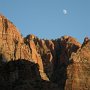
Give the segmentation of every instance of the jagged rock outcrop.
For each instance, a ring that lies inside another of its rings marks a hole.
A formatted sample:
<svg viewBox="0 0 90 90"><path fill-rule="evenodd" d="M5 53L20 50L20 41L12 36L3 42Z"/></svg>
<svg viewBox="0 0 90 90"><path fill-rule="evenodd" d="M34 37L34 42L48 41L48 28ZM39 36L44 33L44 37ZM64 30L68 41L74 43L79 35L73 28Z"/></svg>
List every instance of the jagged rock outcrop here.
<svg viewBox="0 0 90 90"><path fill-rule="evenodd" d="M15 63L18 59L21 60L23 59L30 62L33 62L35 65L38 64L39 74L36 76L33 77L37 77L41 78L38 80L41 80L39 84L43 85L41 86L45 85L45 87L37 86L37 85L34 87L38 87L40 89L36 89L38 90L50 90L46 87L52 86L50 88L54 87L58 89L62 90L66 89L64 90L88 90L88 88L90 88L89 84L90 80L90 69L90 41L88 37L87 36L84 40L84 42L82 45L74 38L70 36L63 36L60 38L53 40L48 40L40 39L34 35L32 34L28 35L25 37L23 37L17 29L16 26L14 26L12 22L11 22L6 18L2 15L0 15L0 58L1 58L0 62L1 68L4 64L2 63L8 63L12 61ZM34 88L27 83L29 85L24 87L27 87L33 90L34 89L36 90L35 88ZM29 70L28 65L24 67L26 67L26 71ZM36 81L35 82L32 78L31 81L33 80L34 85L35 85ZM16 89L20 90L17 85L17 88L14 89L16 90ZM6 71L10 73L13 73L10 71ZM17 75L16 71L14 74L17 76ZM8 76L10 77L11 80L12 78L12 76ZM26 73L27 74L27 72L25 72L24 77ZM29 78L28 75L27 76L26 74L27 78ZM24 72L22 67L21 71L22 70ZM79 75L80 73L81 77ZM24 79L24 78L25 77L21 78ZM56 86L54 85L57 84L57 85ZM57 86L58 84L58 88L57 88ZM12 66L13 67L14 63ZM21 73L20 70L19 72ZM32 77L31 75L30 78ZM33 73L32 71L31 73ZM5 78L7 78L6 76ZM54 84L52 83L56 83ZM23 90L25 90L24 88ZM41 76L38 76L39 75Z"/></svg>
<svg viewBox="0 0 90 90"><path fill-rule="evenodd" d="M67 76L68 78L66 82L65 90L89 90L90 88L90 83L89 85L90 81L90 40L88 39L87 41L85 37L84 42L85 43L83 43L81 48L80 49L79 48L77 52L72 54L71 59L72 61L73 59L73 63L72 64L68 66L67 71Z"/></svg>
<svg viewBox="0 0 90 90"><path fill-rule="evenodd" d="M0 19L0 43L1 41L0 46L0 53L4 55L3 57L6 57L2 59L4 59L4 61L10 61L11 59L15 60L16 59L20 59L20 58L24 59L24 58L28 60L30 59L30 51L29 47L25 45L23 38L20 33L17 29L12 23L13 22L11 22L3 16L1 14Z"/></svg>
<svg viewBox="0 0 90 90"><path fill-rule="evenodd" d="M20 33L14 25L7 19L3 16L1 14L0 19L0 43L1 41L0 46L0 52L2 56L3 60L4 61L6 62L12 60L10 59L14 60L21 59L25 59L31 61L29 60L33 60L34 62L39 64L39 69L43 79L48 80L47 76L46 75L43 70L43 66L42 61L39 55L35 50L36 50L36 47L32 39L34 39L34 36L32 35L30 35L30 39L29 37L26 41L29 40L28 43L28 45L25 44L28 42L24 43L25 41L24 39Z"/></svg>

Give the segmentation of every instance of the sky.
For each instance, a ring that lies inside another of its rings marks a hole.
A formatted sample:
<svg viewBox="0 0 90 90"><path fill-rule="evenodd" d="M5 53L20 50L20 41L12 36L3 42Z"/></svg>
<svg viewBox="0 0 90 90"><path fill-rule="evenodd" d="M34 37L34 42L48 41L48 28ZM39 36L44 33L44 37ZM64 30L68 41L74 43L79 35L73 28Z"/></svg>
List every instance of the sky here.
<svg viewBox="0 0 90 90"><path fill-rule="evenodd" d="M29 34L33 34L37 36L42 39L53 39L60 38L62 36L67 35L75 37L78 41L82 43L85 36L86 38L86 36L90 37L90 0L0 0L0 13L1 13L5 16L11 21L14 23L14 24L19 30L22 34L24 36L28 35Z"/></svg>

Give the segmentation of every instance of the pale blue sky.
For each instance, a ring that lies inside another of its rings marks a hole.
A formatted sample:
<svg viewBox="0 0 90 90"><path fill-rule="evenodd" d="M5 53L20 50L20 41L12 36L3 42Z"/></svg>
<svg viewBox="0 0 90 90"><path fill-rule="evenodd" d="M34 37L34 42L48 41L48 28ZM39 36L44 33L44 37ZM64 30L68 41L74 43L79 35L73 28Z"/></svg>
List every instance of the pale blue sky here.
<svg viewBox="0 0 90 90"><path fill-rule="evenodd" d="M90 0L0 0L0 12L4 15L15 24L20 31L23 35L24 36L28 35L29 34L34 34L40 38L55 39L60 37L64 35L68 35L72 36L76 38L82 43L85 36L90 36ZM63 10L64 9L66 9L68 14L66 15L64 15Z"/></svg>

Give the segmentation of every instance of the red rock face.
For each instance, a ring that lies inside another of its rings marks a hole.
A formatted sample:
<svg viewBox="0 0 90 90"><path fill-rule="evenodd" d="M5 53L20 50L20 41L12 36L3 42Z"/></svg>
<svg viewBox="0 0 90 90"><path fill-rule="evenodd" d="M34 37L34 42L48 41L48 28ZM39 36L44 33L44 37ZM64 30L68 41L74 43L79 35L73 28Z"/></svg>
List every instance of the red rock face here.
<svg viewBox="0 0 90 90"><path fill-rule="evenodd" d="M24 58L29 60L30 58L30 52L29 47L24 44L24 42L23 38L20 33L14 25L7 19L3 16L0 16L0 40L1 44L0 42L0 48L1 52L6 59L6 61L10 61L11 59L14 60L20 59L20 58L24 59Z"/></svg>
<svg viewBox="0 0 90 90"><path fill-rule="evenodd" d="M72 59L74 63L68 66L67 70L68 78L66 82L66 85L65 90L72 90L70 89L77 90L89 90L90 86L89 82L90 84L90 41L89 41L85 44L86 41L85 40L83 47L82 45L82 49L81 47L77 52L72 54L71 59Z"/></svg>
<svg viewBox="0 0 90 90"><path fill-rule="evenodd" d="M55 40L46 40L40 39L34 35L32 35L32 34L25 37L22 37L22 36L15 26L7 19L3 16L1 14L0 19L0 54L2 57L2 61L4 62L8 62L12 60L14 61L15 60L22 59L27 60L39 65L39 71L42 79L45 80L51 81L57 84L60 86L60 90L88 90L82 85L86 85L86 88L90 88L90 86L85 84L88 84L89 84L90 80L90 74L89 76L90 71L86 68L90 68L90 40L86 38L85 37L83 45L82 45L74 38L70 36L62 36L62 37ZM81 78L79 75L81 72ZM88 63L83 63L86 62ZM86 78L87 76L87 80ZM83 82L84 84L82 84ZM85 74L86 73L88 74ZM77 87L79 88L76 88Z"/></svg>

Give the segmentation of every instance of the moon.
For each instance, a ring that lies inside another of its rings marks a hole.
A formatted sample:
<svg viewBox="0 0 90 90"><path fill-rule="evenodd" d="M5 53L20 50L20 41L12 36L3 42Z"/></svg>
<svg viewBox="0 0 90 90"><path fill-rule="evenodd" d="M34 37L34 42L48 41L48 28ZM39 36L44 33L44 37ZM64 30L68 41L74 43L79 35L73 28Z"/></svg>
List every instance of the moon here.
<svg viewBox="0 0 90 90"><path fill-rule="evenodd" d="M67 15L67 10L65 9L63 9L63 14L66 15Z"/></svg>

